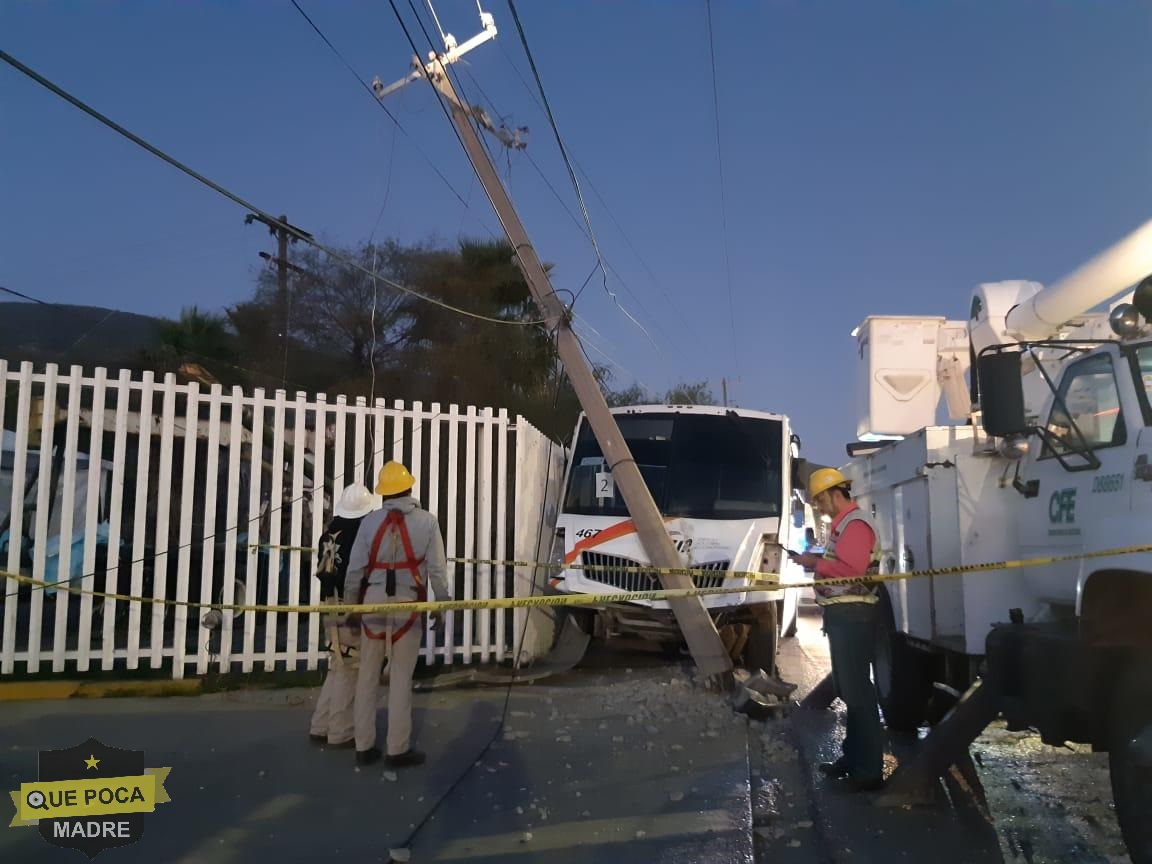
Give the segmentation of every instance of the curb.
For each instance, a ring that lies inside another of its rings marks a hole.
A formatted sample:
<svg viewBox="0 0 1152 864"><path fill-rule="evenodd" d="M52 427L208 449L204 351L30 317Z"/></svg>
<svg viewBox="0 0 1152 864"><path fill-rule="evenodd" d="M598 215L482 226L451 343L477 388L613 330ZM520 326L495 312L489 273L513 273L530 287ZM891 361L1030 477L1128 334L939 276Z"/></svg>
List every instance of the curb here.
<svg viewBox="0 0 1152 864"><path fill-rule="evenodd" d="M202 689L202 682L198 679L147 681L36 681L0 683L0 702L15 701L56 700L76 698L155 697L188 696L198 695Z"/></svg>

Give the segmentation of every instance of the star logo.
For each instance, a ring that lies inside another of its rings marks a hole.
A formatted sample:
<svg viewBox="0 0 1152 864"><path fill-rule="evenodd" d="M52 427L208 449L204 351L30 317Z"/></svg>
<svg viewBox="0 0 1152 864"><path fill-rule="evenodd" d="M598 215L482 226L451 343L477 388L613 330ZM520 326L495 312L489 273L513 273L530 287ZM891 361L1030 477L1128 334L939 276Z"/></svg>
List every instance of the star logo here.
<svg viewBox="0 0 1152 864"><path fill-rule="evenodd" d="M88 759L84 760L86 765L88 769L96 769L98 764L101 760L95 758L94 756L90 755Z"/></svg>

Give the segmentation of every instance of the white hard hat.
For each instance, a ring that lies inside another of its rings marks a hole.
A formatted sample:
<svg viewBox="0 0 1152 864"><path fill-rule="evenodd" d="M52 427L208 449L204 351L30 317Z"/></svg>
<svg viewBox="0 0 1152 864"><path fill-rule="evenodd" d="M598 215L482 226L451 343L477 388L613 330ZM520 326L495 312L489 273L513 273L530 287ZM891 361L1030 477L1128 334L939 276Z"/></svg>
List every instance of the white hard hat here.
<svg viewBox="0 0 1152 864"><path fill-rule="evenodd" d="M380 502L379 496L373 495L364 484L351 484L344 489L339 500L334 509L334 515L346 518L361 518L379 506Z"/></svg>

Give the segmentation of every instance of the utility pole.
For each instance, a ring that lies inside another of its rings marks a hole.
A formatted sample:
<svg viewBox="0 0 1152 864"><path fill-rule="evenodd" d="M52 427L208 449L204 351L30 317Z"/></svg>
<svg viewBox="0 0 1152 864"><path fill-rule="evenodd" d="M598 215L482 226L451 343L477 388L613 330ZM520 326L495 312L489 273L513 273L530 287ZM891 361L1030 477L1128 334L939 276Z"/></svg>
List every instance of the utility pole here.
<svg viewBox="0 0 1152 864"><path fill-rule="evenodd" d="M727 382L726 377L722 377L722 394L723 404L726 409L728 406L728 399Z"/></svg>
<svg viewBox="0 0 1152 864"><path fill-rule="evenodd" d="M684 569L684 562L665 529L664 521L623 438L571 326L571 315L556 296L547 274L481 140L469 120L472 112L459 98L442 61L453 62L460 54L451 43L448 55L431 55L427 66L416 65L448 102L450 115L476 173L510 241L530 291L548 327L556 331L558 353L637 530L637 535L655 568ZM733 664L700 597L671 599L669 603L698 668L707 676L728 676ZM688 574L659 573L660 582L665 589L695 588ZM495 28L489 15L484 30L494 36ZM392 91L377 84L373 86L379 97Z"/></svg>
<svg viewBox="0 0 1152 864"><path fill-rule="evenodd" d="M288 342L290 300L288 278L289 269L296 269L288 261L288 244L297 242L298 238L311 236L301 231L289 232L284 226L289 225L286 215L281 215L278 220L283 225L278 225L256 214L249 214L245 219L245 225L257 221L267 225L271 234L277 238L278 246L275 261L278 268L277 309L276 321L281 338L283 354L282 385L286 385L288 356ZM269 258L261 252L261 257Z"/></svg>

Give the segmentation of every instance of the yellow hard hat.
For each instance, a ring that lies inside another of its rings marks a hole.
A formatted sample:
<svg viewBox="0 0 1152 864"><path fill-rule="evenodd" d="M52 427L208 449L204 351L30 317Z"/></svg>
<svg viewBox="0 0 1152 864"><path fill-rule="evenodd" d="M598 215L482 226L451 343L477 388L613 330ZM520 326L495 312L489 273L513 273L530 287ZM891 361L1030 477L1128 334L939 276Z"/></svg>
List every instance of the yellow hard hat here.
<svg viewBox="0 0 1152 864"><path fill-rule="evenodd" d="M850 482L840 471L834 468L821 468L811 473L808 482L808 497L810 502L819 494L841 485L849 486Z"/></svg>
<svg viewBox="0 0 1152 864"><path fill-rule="evenodd" d="M395 461L389 461L380 469L377 485L375 490L376 494L387 496L398 495L408 491L414 486L415 480L405 466Z"/></svg>

